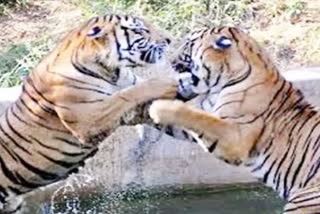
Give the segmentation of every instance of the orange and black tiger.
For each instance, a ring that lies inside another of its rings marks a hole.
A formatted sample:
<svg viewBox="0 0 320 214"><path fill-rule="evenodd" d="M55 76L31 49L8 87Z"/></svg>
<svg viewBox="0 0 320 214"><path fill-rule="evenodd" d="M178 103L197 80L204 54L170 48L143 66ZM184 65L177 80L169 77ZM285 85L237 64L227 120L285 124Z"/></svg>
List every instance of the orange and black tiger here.
<svg viewBox="0 0 320 214"><path fill-rule="evenodd" d="M48 56L41 61L24 81L21 96L0 116L0 213L14 213L20 209L22 203L17 203L19 196L45 185L61 180L76 170L85 160L97 151L97 144L110 134L117 127L123 123L132 123L126 116L129 110L138 111L138 107L143 108L143 103L158 98L172 98L176 95L177 85L176 81L169 79L153 79L142 81L134 74L134 70L155 69L163 58L165 50L170 42L169 38L142 19L131 16L107 15L93 18L69 33Z"/></svg>
<svg viewBox="0 0 320 214"><path fill-rule="evenodd" d="M237 28L227 27L209 28L193 32L188 38L183 46L182 50L175 62L176 69L183 77L180 82L181 96L187 100L195 96L201 97L198 109L180 101L160 100L153 103L150 108L150 115L156 123L175 125L189 130L203 148L228 163L236 165L242 164L250 169L252 174L279 193L287 202L283 213L290 214L311 214L320 213L320 112L314 109L304 98L301 92L294 87L292 83L284 79L275 66L254 39Z"/></svg>

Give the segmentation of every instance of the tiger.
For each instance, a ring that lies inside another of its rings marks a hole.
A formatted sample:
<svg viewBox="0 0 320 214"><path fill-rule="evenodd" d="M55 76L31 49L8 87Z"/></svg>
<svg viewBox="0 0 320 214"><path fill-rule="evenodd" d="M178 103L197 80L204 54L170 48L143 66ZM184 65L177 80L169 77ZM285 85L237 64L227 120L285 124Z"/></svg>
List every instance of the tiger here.
<svg viewBox="0 0 320 214"><path fill-rule="evenodd" d="M184 128L197 139L198 144L207 152L212 153L215 157L235 166L241 165L249 169L252 174L266 185L273 188L286 202L282 213L289 214L311 214L320 213L320 112L305 99L301 91L283 77L266 52L251 35L237 27L208 27L193 31L186 39L173 63L177 74L190 77L179 82L184 91L181 95L185 100L157 100L152 103L148 113L156 123ZM201 96L198 107L194 107L184 101L194 98Z"/></svg>
<svg viewBox="0 0 320 214"><path fill-rule="evenodd" d="M61 180L74 173L83 165L85 160L97 152L99 143L107 137L120 125L131 125L141 121L143 116L147 112L145 103L154 99L175 97L178 85L175 79L167 78L152 78L144 80L135 74L146 69L156 70L165 58L165 53L171 41L170 37L143 19L135 16L111 14L94 17L69 32L57 45L32 71L23 81L22 91L19 97L0 117L0 213L22 213L23 198L25 194L36 189Z"/></svg>

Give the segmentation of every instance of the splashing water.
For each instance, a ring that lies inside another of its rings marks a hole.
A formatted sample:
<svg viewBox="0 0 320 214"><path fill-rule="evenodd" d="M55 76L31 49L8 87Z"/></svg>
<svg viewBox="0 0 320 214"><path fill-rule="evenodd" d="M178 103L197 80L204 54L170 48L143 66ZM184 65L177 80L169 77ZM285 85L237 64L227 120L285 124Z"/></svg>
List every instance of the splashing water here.
<svg viewBox="0 0 320 214"><path fill-rule="evenodd" d="M211 189L197 190L190 189L186 190L181 189L179 192L172 191L172 189L164 189L156 194L147 191L138 193L134 190L122 191L115 193L104 193L93 195L72 195L68 197L69 202L64 201L63 205L53 207L56 209L48 208L47 212L42 211L42 214L71 214L75 213L88 214L161 214L196 214L200 213L225 214L269 214L273 213L280 214L282 210L283 201L277 197L272 191L263 187L238 187L234 188L218 190L215 188ZM64 189L60 189L61 193L69 194L69 191L76 191L75 186L69 185Z"/></svg>
<svg viewBox="0 0 320 214"><path fill-rule="evenodd" d="M79 174L75 176L74 175L70 176L70 179L66 180L65 184L60 187L56 190L54 192L51 198L50 202L49 213L52 214L58 214L71 213L75 214L82 213L81 209L80 208L80 201L81 203L79 192L78 190L84 189L94 181L96 179L92 176L87 174ZM55 207L60 205L61 207L61 196L63 196L65 207L65 208L62 212L60 208ZM44 213L47 213L48 209L47 205L43 208L45 209Z"/></svg>
<svg viewBox="0 0 320 214"><path fill-rule="evenodd" d="M148 180L143 176L146 172L144 168L148 160L148 155L152 154L150 151L157 148L157 144L163 133L159 132L151 134L151 127L138 126L136 130L139 134L138 143L133 144L129 147L131 156L124 157L132 164L128 165L133 175L130 179L117 180L121 185L111 180L101 179L100 174L88 172L88 174L81 174L72 175L60 186L53 193L48 200L39 205L39 200L35 200L31 201L38 212L28 212L35 214L109 214L182 214L212 213L227 214L249 214L258 213L262 214L281 213L282 202L272 194L254 189L244 191L236 190L223 193L219 192L212 192L212 190L216 191L216 186L209 191L205 191L200 195L192 189L178 187L173 186L166 188L157 189L156 195L153 190L148 189ZM106 169L114 170L112 164L107 164ZM100 163L93 162L94 167L100 167ZM108 150L104 150L104 155L108 154ZM108 192L113 189L116 192ZM261 208L266 209L262 213ZM177 187L180 192L176 193Z"/></svg>

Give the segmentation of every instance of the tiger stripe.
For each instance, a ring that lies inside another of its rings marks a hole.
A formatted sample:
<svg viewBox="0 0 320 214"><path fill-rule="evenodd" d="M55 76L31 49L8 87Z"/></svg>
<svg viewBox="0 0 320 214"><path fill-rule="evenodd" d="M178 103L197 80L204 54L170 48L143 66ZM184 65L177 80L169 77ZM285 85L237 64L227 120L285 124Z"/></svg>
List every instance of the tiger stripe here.
<svg viewBox="0 0 320 214"><path fill-rule="evenodd" d="M0 117L0 213L17 213L22 207L22 201L18 200L23 194L60 180L75 172L84 164L85 160L95 154L98 149L98 143L107 137L121 124L135 124L135 118L126 119L127 112L134 111L145 113L146 109L146 103L157 98L174 98L176 94L177 84L173 79L153 79L142 81L135 75L135 71L150 69L156 70L159 63L164 56L165 48L170 44L170 38L142 19L131 16L107 15L92 18L80 26L70 31L54 50L49 53L34 69L24 81L20 97ZM139 121L148 120L144 114L138 114Z"/></svg>
<svg viewBox="0 0 320 214"><path fill-rule="evenodd" d="M181 75L180 83L186 91L187 85L182 77L189 73L194 81L188 86L193 92L192 96L182 90L179 95L186 100L193 98L202 97L200 110L179 101L168 101L164 100L156 101L151 105L149 113L155 122L182 127L195 133L199 144L207 151L228 163L236 165L242 164L250 169L252 174L279 193L279 195L287 201L283 214L310 214L320 213L320 113L304 99L303 94L290 82L284 79L264 51L253 38L236 28L228 27L201 30L191 33L174 63L177 72Z"/></svg>

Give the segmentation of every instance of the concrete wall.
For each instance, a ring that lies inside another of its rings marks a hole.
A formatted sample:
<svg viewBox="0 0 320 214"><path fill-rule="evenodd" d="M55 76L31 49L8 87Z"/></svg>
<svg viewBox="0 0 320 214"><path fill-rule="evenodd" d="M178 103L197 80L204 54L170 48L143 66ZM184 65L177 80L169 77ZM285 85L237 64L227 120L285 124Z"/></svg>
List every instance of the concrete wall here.
<svg viewBox="0 0 320 214"><path fill-rule="evenodd" d="M121 127L110 137L101 144L100 150L92 159L88 160L85 167L81 169L79 174L72 176L61 184L77 183L79 187L89 188L102 187L107 190L112 190L135 186L150 187L154 187L166 185L182 185L186 184L203 185L213 185L231 183L252 182L256 180L250 176L246 169L230 166L214 158L209 154L203 152L201 148L195 144L187 142L178 141L168 136L159 136L159 131L147 126L137 126L133 127ZM320 105L320 72L320 68L310 68L306 69L299 69L285 73L286 78L293 80L298 87L302 89L308 99L315 104ZM18 88L12 90L11 96L7 88L5 92L0 91L1 100L3 105L0 105L0 115L7 101L10 102L18 95L13 92L21 90ZM145 140L140 140L139 133L142 129L146 135ZM60 184L52 187L53 190L62 185ZM51 191L46 193L50 195Z"/></svg>

